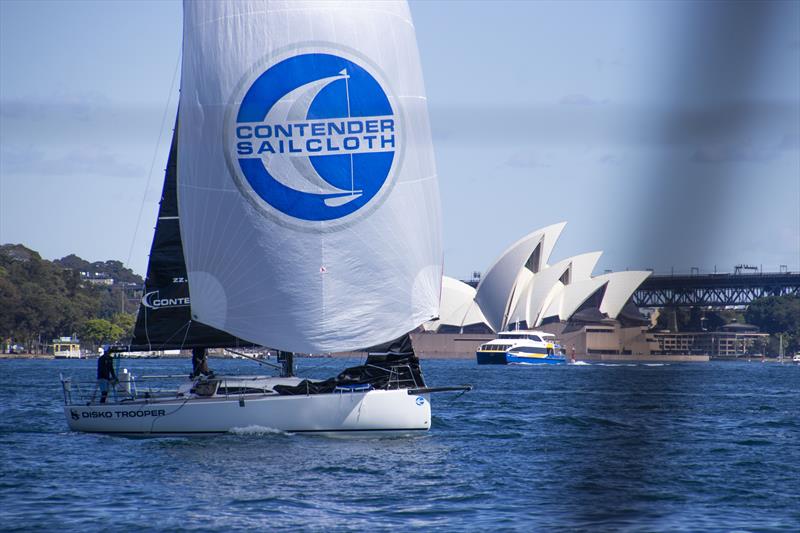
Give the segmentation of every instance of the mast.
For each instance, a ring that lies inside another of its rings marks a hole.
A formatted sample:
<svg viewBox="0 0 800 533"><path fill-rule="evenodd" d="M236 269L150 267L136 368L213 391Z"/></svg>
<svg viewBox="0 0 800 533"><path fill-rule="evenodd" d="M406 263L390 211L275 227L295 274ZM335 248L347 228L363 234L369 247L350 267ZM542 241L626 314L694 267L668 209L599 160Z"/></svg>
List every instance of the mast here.
<svg viewBox="0 0 800 533"><path fill-rule="evenodd" d="M351 118L350 100L349 85L349 76L346 69L344 69L339 73L343 74L345 83L346 91L347 118ZM353 158L353 154L349 153L350 176L351 180L351 196L355 193L354 181Z"/></svg>

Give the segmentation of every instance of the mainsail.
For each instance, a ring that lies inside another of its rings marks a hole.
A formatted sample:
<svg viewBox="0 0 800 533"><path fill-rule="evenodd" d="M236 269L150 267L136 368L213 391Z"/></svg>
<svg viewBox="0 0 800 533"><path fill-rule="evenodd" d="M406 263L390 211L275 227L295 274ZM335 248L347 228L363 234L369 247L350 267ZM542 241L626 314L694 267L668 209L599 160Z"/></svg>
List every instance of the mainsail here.
<svg viewBox="0 0 800 533"><path fill-rule="evenodd" d="M442 275L439 196L424 89L413 24L406 2L341 2L244 0L235 2L185 2L183 60L178 148L178 200L193 319L254 343L288 351L317 352L352 350L389 341L437 316Z"/></svg>
<svg viewBox="0 0 800 533"><path fill-rule="evenodd" d="M196 347L222 347L245 346L251 344L229 334L193 320L190 313L190 296L180 231L180 220L178 215L176 178L177 142L178 130L176 124L168 160L156 226L150 254L142 301L130 345L124 348L134 351L145 351L175 349L188 349Z"/></svg>

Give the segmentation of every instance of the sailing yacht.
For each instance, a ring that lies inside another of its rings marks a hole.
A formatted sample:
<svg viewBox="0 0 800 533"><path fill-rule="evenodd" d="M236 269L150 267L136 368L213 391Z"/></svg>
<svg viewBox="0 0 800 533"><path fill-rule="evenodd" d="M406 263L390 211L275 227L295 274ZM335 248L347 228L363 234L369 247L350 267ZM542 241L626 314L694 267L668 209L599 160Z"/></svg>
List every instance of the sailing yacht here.
<svg viewBox="0 0 800 533"><path fill-rule="evenodd" d="M280 351L283 364L279 376L215 376L181 381L173 388L149 385L144 378L124 372L108 403L98 403L70 378L62 378L67 423L72 430L137 435L210 434L256 425L290 432L412 434L431 427L430 395L438 391L469 390L470 386L427 387L407 334L437 316L442 278L439 195L425 95L413 24L406 2L339 2L244 0L236 2L185 2L181 94L143 296L132 341L111 351L223 348L234 351L261 345ZM293 376L293 353L327 353L359 350L371 352L364 363L321 382Z"/></svg>

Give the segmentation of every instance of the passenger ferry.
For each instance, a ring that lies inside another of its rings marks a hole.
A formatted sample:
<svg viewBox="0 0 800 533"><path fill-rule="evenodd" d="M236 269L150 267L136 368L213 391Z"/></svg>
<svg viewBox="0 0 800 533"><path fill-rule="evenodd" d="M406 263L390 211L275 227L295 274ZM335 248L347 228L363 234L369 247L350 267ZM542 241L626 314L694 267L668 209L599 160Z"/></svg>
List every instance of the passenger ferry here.
<svg viewBox="0 0 800 533"><path fill-rule="evenodd" d="M477 351L477 363L481 365L492 364L566 364L565 352L557 342L553 334L537 331L518 330L520 331L499 332L499 337L480 346Z"/></svg>

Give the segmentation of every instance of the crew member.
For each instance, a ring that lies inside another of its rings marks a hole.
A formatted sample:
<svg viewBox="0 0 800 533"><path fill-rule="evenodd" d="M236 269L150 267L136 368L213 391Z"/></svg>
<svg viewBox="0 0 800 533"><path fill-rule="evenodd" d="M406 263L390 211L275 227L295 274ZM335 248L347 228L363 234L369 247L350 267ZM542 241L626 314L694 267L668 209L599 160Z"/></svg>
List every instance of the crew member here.
<svg viewBox="0 0 800 533"><path fill-rule="evenodd" d="M107 398L110 385L112 382L117 383L117 378L112 358L108 350L105 350L102 355L98 358L97 369L97 375L98 385L101 392L101 396L100 403L105 403Z"/></svg>
<svg viewBox="0 0 800 533"><path fill-rule="evenodd" d="M193 348L192 353L192 360L193 370L190 377L193 379L202 375L209 377L213 376L213 372L208 369L206 348Z"/></svg>

